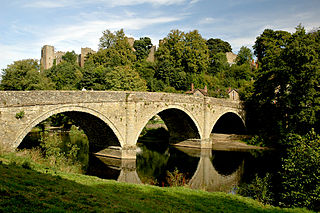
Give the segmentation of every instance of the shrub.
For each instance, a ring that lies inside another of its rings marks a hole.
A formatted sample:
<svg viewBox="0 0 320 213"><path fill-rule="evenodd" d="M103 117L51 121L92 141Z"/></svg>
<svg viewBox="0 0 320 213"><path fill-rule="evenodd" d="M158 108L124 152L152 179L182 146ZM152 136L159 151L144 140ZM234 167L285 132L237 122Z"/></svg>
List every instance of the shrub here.
<svg viewBox="0 0 320 213"><path fill-rule="evenodd" d="M240 185L238 189L238 194L242 195L243 196L250 197L264 204L271 204L273 201L273 194L271 188L271 177L270 173L267 173L265 177L260 177L256 174L254 179L251 183L247 184L245 183Z"/></svg>
<svg viewBox="0 0 320 213"><path fill-rule="evenodd" d="M180 186L185 186L186 184L186 179L183 173L180 173L178 169L176 167L175 170L173 172L167 171L167 178L166 178L169 185L170 186L175 186L173 187Z"/></svg>
<svg viewBox="0 0 320 213"><path fill-rule="evenodd" d="M290 134L286 139L286 143L290 145L287 149L286 156L282 158L282 167L280 173L282 184L281 197L280 195L281 205L291 207L306 207L318 211L320 210L320 136L318 135L312 130L306 135L302 136L295 134Z"/></svg>
<svg viewBox="0 0 320 213"><path fill-rule="evenodd" d="M25 113L24 111L20 111L18 114L17 112L15 116L16 118L17 119L22 119L24 117Z"/></svg>

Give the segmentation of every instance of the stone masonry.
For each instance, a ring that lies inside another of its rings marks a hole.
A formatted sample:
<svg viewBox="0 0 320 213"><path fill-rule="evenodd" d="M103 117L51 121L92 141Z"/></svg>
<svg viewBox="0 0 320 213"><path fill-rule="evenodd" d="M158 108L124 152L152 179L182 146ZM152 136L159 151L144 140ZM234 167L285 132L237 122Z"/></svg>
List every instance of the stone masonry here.
<svg viewBox="0 0 320 213"><path fill-rule="evenodd" d="M73 118L86 133L90 142L90 151L102 154L111 147L119 147L114 150L115 154L120 148L121 152L120 158L127 159L134 159L136 155L136 143L141 132L148 122L153 116L158 115L163 119L169 131L172 143L177 143L189 139L196 139L201 148L211 148L210 134L215 124L220 117L227 113L233 113L238 116L244 121L244 114L240 102L226 99L219 99L208 97L198 97L189 95L162 93L117 91L0 91L0 142L9 146L13 149L17 148L27 134L38 124L55 114L64 113Z"/></svg>

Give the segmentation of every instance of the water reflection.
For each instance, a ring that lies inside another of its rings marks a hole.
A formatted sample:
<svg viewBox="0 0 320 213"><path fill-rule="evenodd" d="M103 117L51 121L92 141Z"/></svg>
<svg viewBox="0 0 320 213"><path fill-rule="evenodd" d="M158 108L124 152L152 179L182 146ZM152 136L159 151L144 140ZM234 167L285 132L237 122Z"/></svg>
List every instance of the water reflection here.
<svg viewBox="0 0 320 213"><path fill-rule="evenodd" d="M125 182L138 184L142 183L140 179L137 174L136 167L136 161L134 160L123 160L114 158L98 156L90 155L89 162L90 162L86 174L95 176L106 179L112 179L116 180L120 182Z"/></svg>
<svg viewBox="0 0 320 213"><path fill-rule="evenodd" d="M139 184L149 184L161 186L169 186L168 179L168 171L172 172L176 170L183 174L184 179L184 183L193 189L199 189L209 191L216 191L233 192L234 188L244 181L250 181L251 175L256 173L262 168L266 170L271 167L270 160L266 160L265 155L261 152L225 151L221 150L201 149L195 149L183 147L177 147L171 146L164 141L151 141L147 142L138 142L137 156L136 160L121 160L116 158L96 156L92 154L89 157L86 174L95 176L106 179L111 179L123 182L127 182ZM272 159L271 155L266 155L268 159Z"/></svg>
<svg viewBox="0 0 320 213"><path fill-rule="evenodd" d="M100 157L91 156L87 174L94 175L101 178L112 179L125 182L136 183L141 183L152 184L162 186L168 186L167 176L168 178L167 170L172 172L175 168L184 175L186 185L193 189L199 189L209 191L218 191L231 192L240 182L244 167L244 156L235 152L227 152L215 151L208 149L195 149L179 147L180 148L168 147L159 151L150 149L150 143L148 147L139 143L140 150L136 161L130 161L98 156ZM217 161L225 162L225 168L219 168L223 163L217 164ZM214 165L218 165L216 169Z"/></svg>

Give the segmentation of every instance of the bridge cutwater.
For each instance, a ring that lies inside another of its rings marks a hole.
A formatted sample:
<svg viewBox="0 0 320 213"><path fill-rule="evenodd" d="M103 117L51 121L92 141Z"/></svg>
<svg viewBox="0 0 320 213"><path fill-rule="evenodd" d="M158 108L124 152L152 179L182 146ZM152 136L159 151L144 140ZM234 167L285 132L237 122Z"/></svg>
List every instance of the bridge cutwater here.
<svg viewBox="0 0 320 213"><path fill-rule="evenodd" d="M201 97L190 95L165 93L145 92L117 91L0 91L0 143L5 144L13 149L17 148L27 134L38 124L53 115L60 113L64 113L75 121L84 131L88 137L90 144L89 146L90 152L100 155L125 159L136 159L136 144L139 136L149 120L155 115L159 115L166 125L170 135L170 143L185 146L201 148L212 148L212 142L210 139L210 135L219 118L227 114L234 116L239 120L241 125L244 125L244 120L245 116L241 102L225 99L219 99L205 96Z"/></svg>

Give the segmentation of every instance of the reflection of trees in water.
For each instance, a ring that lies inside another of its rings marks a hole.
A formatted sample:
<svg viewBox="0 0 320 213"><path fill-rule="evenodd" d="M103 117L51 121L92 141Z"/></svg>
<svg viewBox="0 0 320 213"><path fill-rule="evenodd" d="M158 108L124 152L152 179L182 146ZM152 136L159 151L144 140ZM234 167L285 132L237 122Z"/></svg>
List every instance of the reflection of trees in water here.
<svg viewBox="0 0 320 213"><path fill-rule="evenodd" d="M199 189L209 191L219 191L230 192L239 184L243 172L244 164L244 159L240 159L237 168L231 170L234 170L228 174L223 174L219 173L212 163L212 158L215 159L215 157L212 157L211 150L201 150L201 155L197 169L194 175L189 183L190 187L194 189ZM226 167L229 165L227 164L224 166ZM218 160L223 160L222 158Z"/></svg>
<svg viewBox="0 0 320 213"><path fill-rule="evenodd" d="M158 182L154 180L159 180L163 173L165 173L168 160L170 156L168 150L168 149L164 152L162 153L156 150L148 149L145 144L140 144L139 147L142 151L137 154L136 165L137 163L137 172L142 182ZM152 145L149 144L149 149Z"/></svg>
<svg viewBox="0 0 320 213"><path fill-rule="evenodd" d="M137 172L142 182L147 183L162 185L167 185L168 171L172 172L176 169L184 175L185 179L191 179L197 167L198 161L199 158L190 156L178 150L173 147L169 147L168 144L156 143L145 143L138 146L142 149L141 154L137 154ZM161 144L162 146L159 150L158 148ZM166 146L166 149L162 148Z"/></svg>
<svg viewBox="0 0 320 213"><path fill-rule="evenodd" d="M176 169L181 173L183 173L186 180L190 180L194 174L197 168L198 163L199 161L199 157L194 157L187 154L179 150L174 147L170 147L170 158L168 162L167 169L168 171L172 172Z"/></svg>
<svg viewBox="0 0 320 213"><path fill-rule="evenodd" d="M241 152L229 151L213 151L212 156L213 154L212 163L216 171L221 175L227 176L230 175L236 171L242 163L245 157L245 153Z"/></svg>

